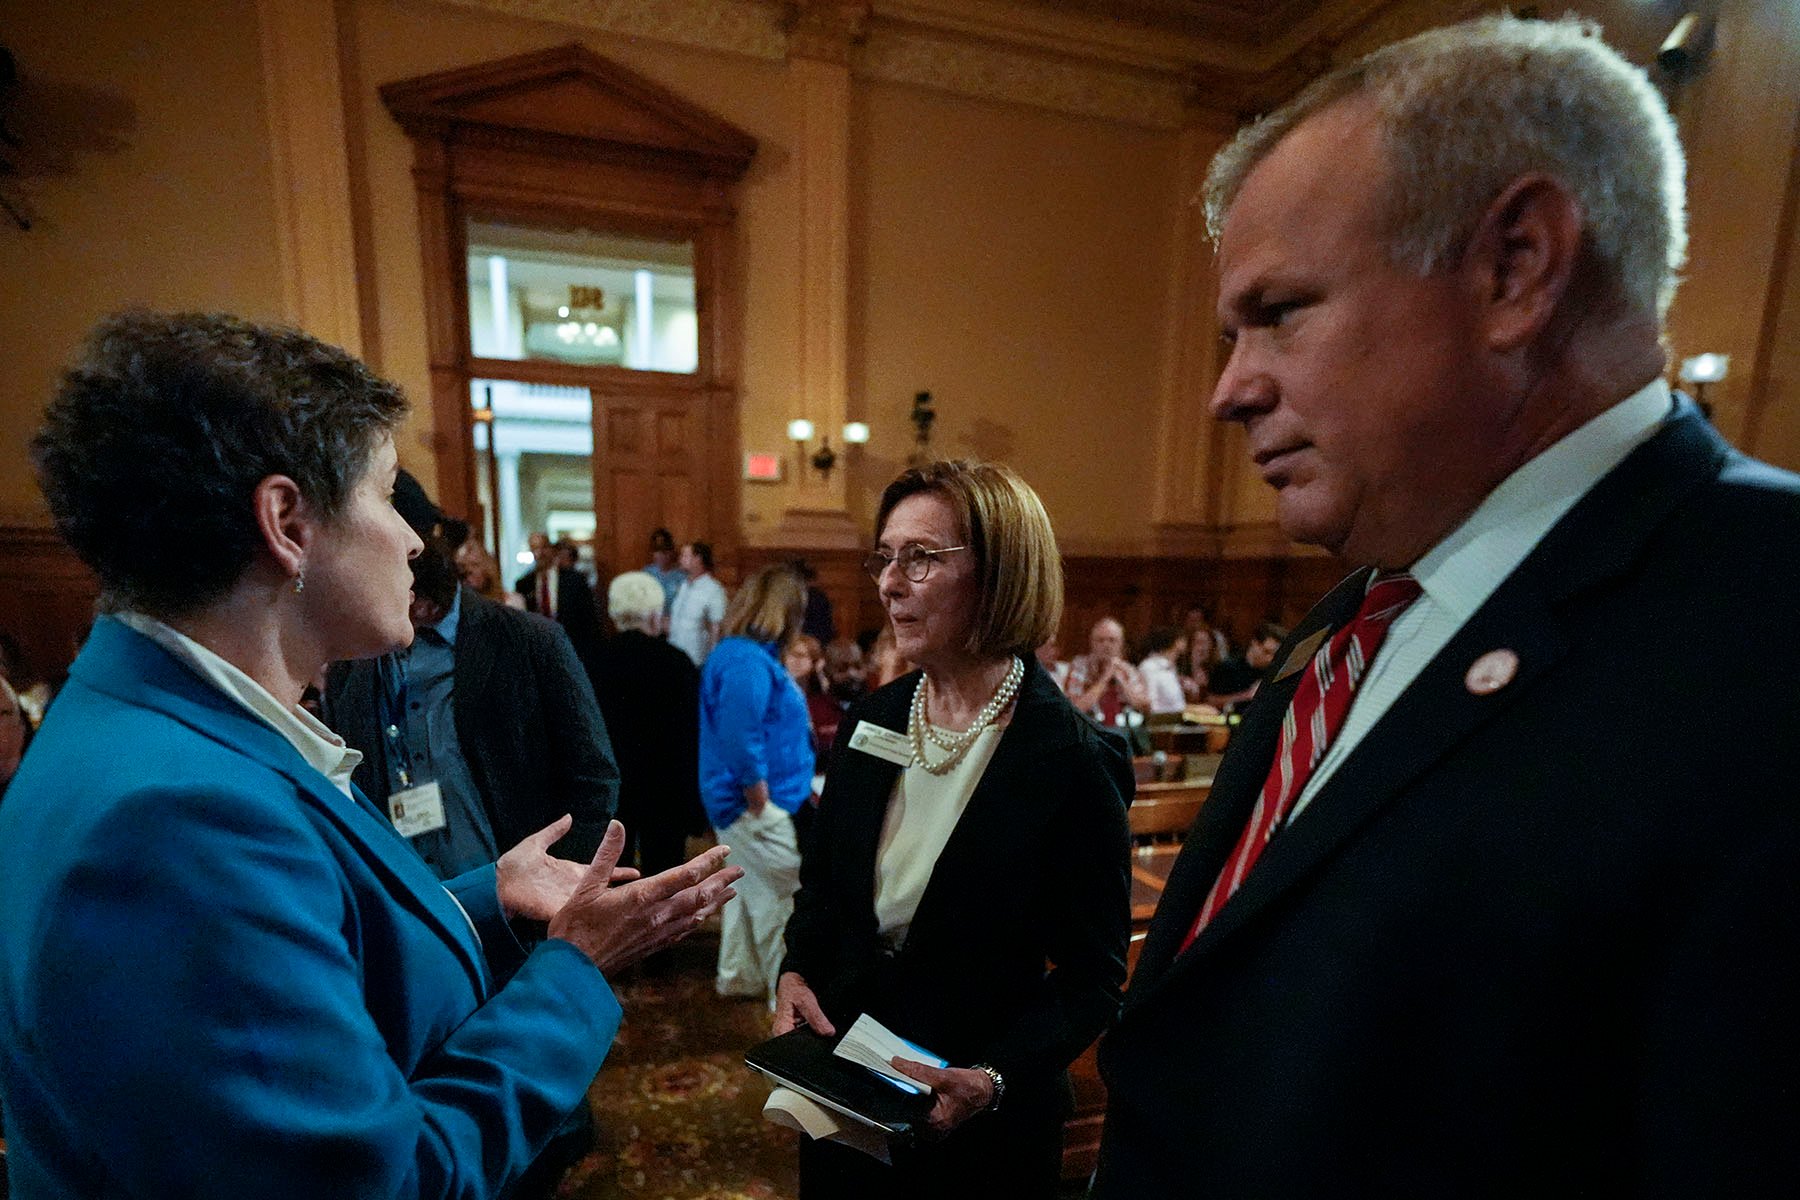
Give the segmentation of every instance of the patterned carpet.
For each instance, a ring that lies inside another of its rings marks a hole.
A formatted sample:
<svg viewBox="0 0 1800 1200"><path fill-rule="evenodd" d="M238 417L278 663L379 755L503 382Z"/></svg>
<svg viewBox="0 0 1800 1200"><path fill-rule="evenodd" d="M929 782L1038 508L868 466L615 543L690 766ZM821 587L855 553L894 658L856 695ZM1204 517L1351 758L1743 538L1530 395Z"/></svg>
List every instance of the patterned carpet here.
<svg viewBox="0 0 1800 1200"><path fill-rule="evenodd" d="M662 955L667 960L629 976L618 988L626 1015L621 1033L589 1095L598 1128L598 1147L567 1174L558 1195L571 1200L791 1200L797 1194L795 1135L764 1122L760 1111L769 1089L743 1063L743 1051L767 1036L769 1014L761 1002L720 999L711 988L718 936L703 931Z"/></svg>

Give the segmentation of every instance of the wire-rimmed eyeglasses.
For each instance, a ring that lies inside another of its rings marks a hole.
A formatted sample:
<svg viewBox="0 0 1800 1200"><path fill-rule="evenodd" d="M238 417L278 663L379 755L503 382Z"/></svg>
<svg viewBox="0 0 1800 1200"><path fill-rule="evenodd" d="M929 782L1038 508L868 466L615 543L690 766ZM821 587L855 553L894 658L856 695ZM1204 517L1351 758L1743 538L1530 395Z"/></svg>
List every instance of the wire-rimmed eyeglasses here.
<svg viewBox="0 0 1800 1200"><path fill-rule="evenodd" d="M877 550L870 553L863 561L864 569L875 582L879 583L884 570L892 563L898 563L903 575L910 581L916 583L922 582L928 577L931 567L937 556L966 549L963 545L931 549L910 542L901 548L896 555L889 555Z"/></svg>

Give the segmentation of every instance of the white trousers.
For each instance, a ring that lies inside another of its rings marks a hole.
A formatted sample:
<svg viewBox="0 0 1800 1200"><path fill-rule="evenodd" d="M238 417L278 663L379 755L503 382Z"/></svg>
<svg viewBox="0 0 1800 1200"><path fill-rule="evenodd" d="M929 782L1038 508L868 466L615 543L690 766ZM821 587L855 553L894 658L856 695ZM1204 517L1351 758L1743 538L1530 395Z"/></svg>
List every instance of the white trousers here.
<svg viewBox="0 0 1800 1200"><path fill-rule="evenodd" d="M772 1008L784 943L783 936L799 883L800 856L792 818L774 803L768 803L759 817L746 812L728 828L717 831L718 840L732 850L727 863L744 869L744 876L734 884L737 895L722 911L721 942L715 985L720 996L765 996Z"/></svg>

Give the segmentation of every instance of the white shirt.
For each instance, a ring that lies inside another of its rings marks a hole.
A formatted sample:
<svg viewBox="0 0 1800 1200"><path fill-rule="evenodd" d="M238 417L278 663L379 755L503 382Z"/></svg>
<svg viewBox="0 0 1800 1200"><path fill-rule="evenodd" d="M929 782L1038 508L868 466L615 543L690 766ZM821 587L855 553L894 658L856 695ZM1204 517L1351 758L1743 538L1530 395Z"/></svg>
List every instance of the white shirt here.
<svg viewBox="0 0 1800 1200"><path fill-rule="evenodd" d="M1654 434L1671 412L1673 398L1660 378L1600 414L1517 469L1493 491L1462 524L1417 561L1409 571L1422 586L1422 595L1394 621L1377 655L1364 676L1342 727L1295 803L1291 816L1296 818L1395 701L1559 521L1601 479Z"/></svg>
<svg viewBox="0 0 1800 1200"><path fill-rule="evenodd" d="M697 667L702 665L716 642L716 630L724 615L726 607L726 591L715 577L708 573L685 580L677 592L670 610L669 642L686 653Z"/></svg>
<svg viewBox="0 0 1800 1200"><path fill-rule="evenodd" d="M884 942L895 949L902 944L937 860L960 819L1000 741L1003 730L995 725L983 730L963 759L943 775L935 775L916 763L900 771L884 819L877 855L874 906L878 931ZM948 755L927 739L926 752L931 761L941 763ZM948 738L957 732L933 726Z"/></svg>
<svg viewBox="0 0 1800 1200"><path fill-rule="evenodd" d="M364 757L303 707L284 705L247 674L216 653L164 623L138 612L117 613L119 621L155 642L228 697L287 739L308 763L331 781L348 798L352 798L351 775Z"/></svg>
<svg viewBox="0 0 1800 1200"><path fill-rule="evenodd" d="M1177 713L1184 710L1187 702L1181 686L1180 676L1173 662L1164 655L1152 655L1146 657L1138 666L1147 694L1149 711L1153 714Z"/></svg>

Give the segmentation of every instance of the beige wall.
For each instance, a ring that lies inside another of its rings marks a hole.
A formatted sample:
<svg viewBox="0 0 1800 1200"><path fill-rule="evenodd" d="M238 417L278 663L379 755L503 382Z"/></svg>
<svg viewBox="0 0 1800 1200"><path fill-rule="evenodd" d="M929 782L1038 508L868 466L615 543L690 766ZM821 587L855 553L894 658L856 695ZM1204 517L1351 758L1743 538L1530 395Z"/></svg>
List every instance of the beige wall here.
<svg viewBox="0 0 1800 1200"><path fill-rule="evenodd" d="M851 107L850 414L872 423L876 439L851 467L850 516L866 522L875 494L911 449L906 413L915 390L931 389L941 412L933 449L1007 458L1042 490L1069 549L1077 553L1141 553L1148 547L1164 343L1177 302L1178 135L857 78ZM0 523L43 523L24 445L58 370L96 317L125 304L232 309L260 319L283 315L254 0L118 0L103 6L0 2L0 34L18 54L28 87L13 123L56 168L0 186L24 196L38 222L30 234L0 228ZM600 34L419 0L343 0L339 8L365 351L422 403L401 443L404 462L434 483L418 243L408 143L378 100L379 84L577 39L756 135L762 147L740 191L739 260L745 303L741 389L743 446L791 452L784 429L799 391L798 95L786 63ZM1792 235L1800 104L1800 27L1789 0L1719 0L1719 39L1711 62L1674 96L1693 164L1694 255L1670 328L1676 352L1730 351L1733 377L1713 393L1724 432L1782 465L1800 468L1800 269ZM1677 13L1670 0L1584 0L1633 59L1646 62ZM1204 486L1218 488L1222 524L1256 525L1269 517L1268 496L1227 436ZM1479 6L1461 0L1412 0L1362 37L1371 44ZM769 541L795 491L744 485L745 540ZM1188 435L1206 438L1197 404Z"/></svg>
<svg viewBox="0 0 1800 1200"><path fill-rule="evenodd" d="M27 143L15 154L27 174L0 177L0 190L28 207L34 226L28 233L0 218L0 525L48 522L29 467L27 442L61 371L94 321L124 306L225 309L262 319L279 318L282 305L274 242L275 215L252 0L114 1L105 5L7 2L0 4L0 35L17 56L24 86L10 125Z"/></svg>
<svg viewBox="0 0 1800 1200"><path fill-rule="evenodd" d="M372 363L404 386L415 401L415 412L401 446L402 461L431 488L437 476L432 458L423 285L410 143L379 100L378 88L387 83L578 40L577 31L542 23L495 17L413 0L358 0L346 16L346 90L351 99L352 141L367 147L352 163L353 188L362 193L372 283L365 301L365 341ZM758 138L760 150L739 190L738 255L746 308L741 386L746 444L785 445L767 440L765 425L779 438L786 419L783 399L798 389L796 313L797 271L794 183L789 151L795 122L783 64L665 46L639 39L585 38L593 50L669 88Z"/></svg>
<svg viewBox="0 0 1800 1200"><path fill-rule="evenodd" d="M1146 533L1175 191L1175 136L1106 123L961 100L897 85L863 85L857 110L852 289L852 407L875 431L851 504L854 515L869 517L881 487L902 467L914 441L906 416L917 390L931 390L939 417L931 438L935 453L997 458L1015 465L1042 494L1066 549L1126 549Z"/></svg>

